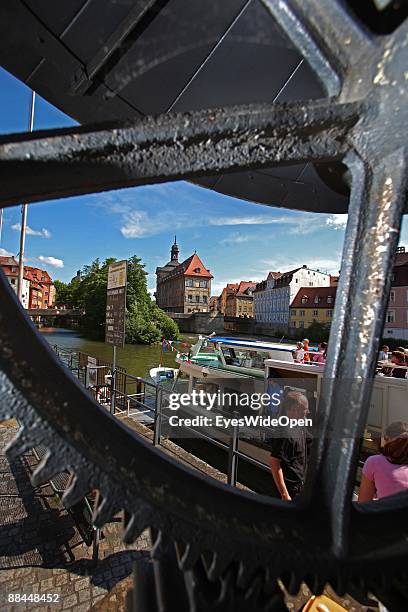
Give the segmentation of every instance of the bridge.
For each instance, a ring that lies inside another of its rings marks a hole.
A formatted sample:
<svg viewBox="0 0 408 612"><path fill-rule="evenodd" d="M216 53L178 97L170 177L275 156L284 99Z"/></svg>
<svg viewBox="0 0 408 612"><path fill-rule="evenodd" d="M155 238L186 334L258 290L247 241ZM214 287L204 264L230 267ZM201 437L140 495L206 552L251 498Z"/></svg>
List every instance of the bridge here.
<svg viewBox="0 0 408 612"><path fill-rule="evenodd" d="M82 309L59 309L55 308L43 309L26 309L26 311L29 316L42 317L61 317L78 318L84 315L85 311Z"/></svg>

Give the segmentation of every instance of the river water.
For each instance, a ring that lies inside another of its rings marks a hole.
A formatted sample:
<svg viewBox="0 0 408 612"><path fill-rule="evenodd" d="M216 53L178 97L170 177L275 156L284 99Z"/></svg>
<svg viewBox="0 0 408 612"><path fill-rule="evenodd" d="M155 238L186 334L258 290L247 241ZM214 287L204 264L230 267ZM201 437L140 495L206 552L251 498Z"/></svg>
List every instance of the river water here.
<svg viewBox="0 0 408 612"><path fill-rule="evenodd" d="M95 341L89 340L81 336L77 331L63 328L43 327L39 331L51 346L57 345L62 347L84 352L89 355L103 359L107 361L112 361L112 347L101 341ZM161 349L160 344L154 345L132 345L117 349L117 364L126 369L129 374L131 374L144 377L148 375L150 369L159 365ZM174 367L176 352L167 352L163 354L163 365L170 367ZM181 337L181 341L185 343L194 344L199 336L188 334ZM183 352L189 348L181 346Z"/></svg>

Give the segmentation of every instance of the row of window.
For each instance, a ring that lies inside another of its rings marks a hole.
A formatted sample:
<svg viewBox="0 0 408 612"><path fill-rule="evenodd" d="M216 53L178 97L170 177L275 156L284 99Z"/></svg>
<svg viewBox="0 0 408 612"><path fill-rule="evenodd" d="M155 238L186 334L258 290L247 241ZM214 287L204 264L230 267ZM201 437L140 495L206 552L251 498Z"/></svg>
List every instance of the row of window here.
<svg viewBox="0 0 408 612"><path fill-rule="evenodd" d="M200 301L203 303L207 303L208 301L208 296L204 295L203 296L197 295L187 294L186 299L187 302L195 302L199 303Z"/></svg>
<svg viewBox="0 0 408 612"><path fill-rule="evenodd" d="M391 323L391 324L396 322L396 312L393 310L389 310L388 312L387 310L386 321L387 323ZM408 309L406 309L406 321L408 324Z"/></svg>
<svg viewBox="0 0 408 612"><path fill-rule="evenodd" d="M186 279L185 282L185 286L188 287L194 287L207 288L208 286L208 281L206 280L202 280Z"/></svg>
<svg viewBox="0 0 408 612"><path fill-rule="evenodd" d="M395 303L395 291L393 290L391 290L390 294L390 298L389 302L391 303ZM406 295L406 300L408 304L408 290L407 288Z"/></svg>
<svg viewBox="0 0 408 612"><path fill-rule="evenodd" d="M297 310L292 310L291 312L291 316L293 317L298 316L303 317L305 316L305 310L299 310L299 314L297 315ZM334 312L330 309L331 310L326 310L326 316L328 317L332 317L332 312ZM313 316L316 317L318 316L318 310L313 310Z"/></svg>
<svg viewBox="0 0 408 612"><path fill-rule="evenodd" d="M317 304L321 303L322 299L321 296L315 296L314 301L315 304ZM304 304L306 304L309 300L308 296L303 296L301 299L301 303ZM329 304L333 303L334 298L332 297L334 296L327 296L327 303Z"/></svg>

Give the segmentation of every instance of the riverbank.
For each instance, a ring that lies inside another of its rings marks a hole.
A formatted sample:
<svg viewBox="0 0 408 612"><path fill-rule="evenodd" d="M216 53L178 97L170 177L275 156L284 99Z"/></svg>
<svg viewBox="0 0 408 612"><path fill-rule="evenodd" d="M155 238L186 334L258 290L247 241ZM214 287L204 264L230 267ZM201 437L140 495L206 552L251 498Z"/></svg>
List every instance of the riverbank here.
<svg viewBox="0 0 408 612"><path fill-rule="evenodd" d="M43 337L51 346L56 345L74 350L83 352L95 357L108 361L112 361L112 347L100 341L89 340L80 335L77 331L69 329L52 327L43 327L39 331ZM117 349L117 364L121 367L125 368L128 373L134 375L144 377L148 375L150 369L158 366L161 352L161 348L160 344L147 345L141 345L133 344ZM170 367L175 367L175 352L167 352L163 354L163 365ZM181 339L182 342L194 344L199 336L186 334Z"/></svg>

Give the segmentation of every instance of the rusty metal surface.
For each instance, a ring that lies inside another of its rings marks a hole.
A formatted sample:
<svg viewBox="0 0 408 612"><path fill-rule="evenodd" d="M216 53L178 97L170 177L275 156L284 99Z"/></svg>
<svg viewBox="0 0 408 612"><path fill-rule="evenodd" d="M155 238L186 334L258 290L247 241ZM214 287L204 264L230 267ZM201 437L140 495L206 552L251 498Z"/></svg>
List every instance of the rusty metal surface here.
<svg viewBox="0 0 408 612"><path fill-rule="evenodd" d="M17 415L24 426L12 452L20 452L39 443L51 449L46 462L33 477L37 483L68 466L78 475L65 500L72 503L91 488L101 489L105 502L95 520L101 525L118 506L133 514L125 537L129 542L148 525L158 531L153 556L175 541L182 548L181 567L192 572L201 554L207 551L206 574L211 581L220 580L228 602L242 588L254 610L262 609L250 592L253 575L261 576L259 588L262 593L280 577L293 593L303 578L315 593L328 581L339 594L347 590L363 595L371 590L393 611L407 606L408 528L407 524L408 494L361 506L351 504L351 491L357 463L358 441L363 432L402 215L406 202L407 83L408 47L406 22L390 35L379 37L370 34L345 9L343 3L326 0L296 0L264 1L307 56L336 96L332 100L291 107L234 109L147 119L138 126L93 129L81 128L53 135L22 135L0 143L2 181L0 191L5 204L22 195L31 199L61 196L96 189L117 186L192 176L210 166L220 170L261 165L267 157L268 162L337 156L349 167L352 179L350 210L320 410L321 437L314 445L306 488L300 499L289 505L280 501L241 493L198 476L170 460L125 429L91 400L66 371L61 369L50 349L35 333L4 278L0 279L1 308L0 313L1 415ZM44 180L47 172L58 171L64 187L51 182L48 194ZM82 162L91 170L89 188L85 188L81 174ZM16 164L27 178L24 184L9 172ZM46 382L38 373L47 372Z"/></svg>
<svg viewBox="0 0 408 612"><path fill-rule="evenodd" d="M28 202L117 188L204 175L220 169L226 171L266 166L284 161L325 160L342 158L348 150L347 133L360 117L361 103L337 104L325 100L310 104L274 105L256 105L173 115L169 114L137 121L133 125L111 124L94 128L68 128L34 133L30 140L26 134L0 137L0 180L2 184L0 202L2 206L10 205L21 199ZM25 182L15 180L24 174Z"/></svg>

